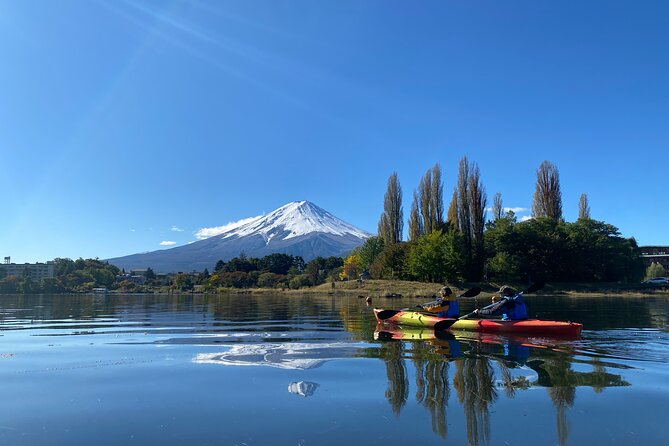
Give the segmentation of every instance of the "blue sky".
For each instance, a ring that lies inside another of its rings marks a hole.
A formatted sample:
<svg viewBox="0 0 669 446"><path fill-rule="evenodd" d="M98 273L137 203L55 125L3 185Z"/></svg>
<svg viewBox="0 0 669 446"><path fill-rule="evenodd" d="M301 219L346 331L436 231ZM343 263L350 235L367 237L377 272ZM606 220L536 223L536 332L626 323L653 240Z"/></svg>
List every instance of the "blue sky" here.
<svg viewBox="0 0 669 446"><path fill-rule="evenodd" d="M195 231L271 211L290 201L307 199L362 229L375 233L389 174L396 170L404 191L404 210L407 217L413 191L426 170L439 161L444 174L445 196L450 198L461 156L478 163L489 198L499 191L506 207L530 208L539 163L549 159L560 171L565 219L575 220L580 193L588 193L593 217L610 223L642 244L669 244L669 174L669 35L667 2L621 1L433 1L178 1L92 0L48 2L0 0L0 253L16 262L46 261L58 257L108 258L184 244L195 239Z"/></svg>

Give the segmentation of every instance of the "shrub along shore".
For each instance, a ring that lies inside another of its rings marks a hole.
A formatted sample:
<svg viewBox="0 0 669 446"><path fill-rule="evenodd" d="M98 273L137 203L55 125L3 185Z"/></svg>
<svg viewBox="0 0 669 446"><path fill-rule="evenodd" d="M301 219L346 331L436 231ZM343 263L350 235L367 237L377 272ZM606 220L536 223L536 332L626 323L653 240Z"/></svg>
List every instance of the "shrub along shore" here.
<svg viewBox="0 0 669 446"><path fill-rule="evenodd" d="M288 289L250 288L246 289L230 288L221 288L215 291L207 291L206 294L266 294L309 295L356 296L362 298L394 298L403 297L420 299L424 298L429 299L436 295L442 284L425 282L381 279L382 280L346 281L336 282L333 290L331 282L298 290ZM669 286L661 286L642 284L597 283L553 283L545 285L536 295L585 295L590 296L603 295L628 295L632 296L649 295L669 296ZM502 284L492 283L473 283L469 284L448 284L457 294L475 286L482 288L481 296L489 296L496 293ZM520 291L528 285L510 283L509 285Z"/></svg>

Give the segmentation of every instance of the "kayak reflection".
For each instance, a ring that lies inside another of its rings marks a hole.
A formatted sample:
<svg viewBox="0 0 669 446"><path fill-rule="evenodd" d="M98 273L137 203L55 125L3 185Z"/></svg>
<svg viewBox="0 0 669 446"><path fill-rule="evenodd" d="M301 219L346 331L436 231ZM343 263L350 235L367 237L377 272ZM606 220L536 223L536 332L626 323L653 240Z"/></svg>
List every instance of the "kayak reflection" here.
<svg viewBox="0 0 669 446"><path fill-rule="evenodd" d="M490 407L502 397L513 399L517 393L536 387L545 387L556 411L556 425L557 443L563 445L567 443L569 428L567 412L574 404L577 386L588 386L599 392L608 387L630 385L619 375L608 373L603 364L595 360L591 362L592 372L572 371L575 352L569 341L473 332L442 332L417 328L410 329L378 324L373 337L381 343L380 356L386 364L388 383L386 395L393 411L399 415L409 396L409 372L406 367L411 363L415 370L416 399L431 415L433 431L444 439L447 435L447 423L446 408L449 402L452 387L458 402L464 409L467 437L470 445L488 444L490 440Z"/></svg>

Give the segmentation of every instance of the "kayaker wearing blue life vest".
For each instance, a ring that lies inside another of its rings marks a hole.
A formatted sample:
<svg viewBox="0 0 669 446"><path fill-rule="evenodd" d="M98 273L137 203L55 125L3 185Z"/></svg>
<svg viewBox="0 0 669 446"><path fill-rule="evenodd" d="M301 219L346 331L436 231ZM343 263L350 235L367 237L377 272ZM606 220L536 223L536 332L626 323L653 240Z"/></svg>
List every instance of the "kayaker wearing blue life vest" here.
<svg viewBox="0 0 669 446"><path fill-rule="evenodd" d="M518 293L511 287L504 285L499 289L500 298L499 300L493 295L493 304L484 308L475 310L474 313L480 316L502 316L502 320L523 320L528 319L527 308L523 298L522 293Z"/></svg>
<svg viewBox="0 0 669 446"><path fill-rule="evenodd" d="M436 313L438 317L451 318L458 318L460 313L459 303L456 297L448 286L443 286L439 292L439 296L435 301L420 305L421 308L431 313Z"/></svg>

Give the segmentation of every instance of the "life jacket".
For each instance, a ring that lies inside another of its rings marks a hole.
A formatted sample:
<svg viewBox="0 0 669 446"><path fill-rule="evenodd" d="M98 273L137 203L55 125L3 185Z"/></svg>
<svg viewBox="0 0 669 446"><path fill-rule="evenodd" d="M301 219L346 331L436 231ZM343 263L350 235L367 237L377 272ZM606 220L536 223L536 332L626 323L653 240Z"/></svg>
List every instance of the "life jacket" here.
<svg viewBox="0 0 669 446"><path fill-rule="evenodd" d="M528 319L527 307L523 299L522 294L517 294L506 298L511 304L506 311L506 315L509 320L523 320Z"/></svg>
<svg viewBox="0 0 669 446"><path fill-rule="evenodd" d="M450 318L455 318L459 317L460 313L459 303L456 299L451 301L446 301L444 302L448 302L448 308L444 311L440 312L437 314L439 317Z"/></svg>

